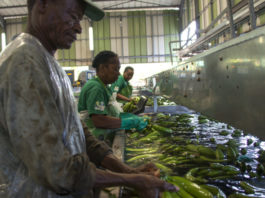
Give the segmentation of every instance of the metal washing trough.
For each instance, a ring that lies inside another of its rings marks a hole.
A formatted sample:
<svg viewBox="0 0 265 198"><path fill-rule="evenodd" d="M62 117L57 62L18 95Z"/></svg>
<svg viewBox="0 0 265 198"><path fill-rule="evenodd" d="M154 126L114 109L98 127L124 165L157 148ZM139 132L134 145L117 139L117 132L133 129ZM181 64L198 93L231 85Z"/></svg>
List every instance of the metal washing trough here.
<svg viewBox="0 0 265 198"><path fill-rule="evenodd" d="M171 69L155 75L146 80L151 84L155 80L157 84L156 91L158 95L165 95L173 101L215 119L232 125L243 130L251 133L264 140L265 138L265 126L264 122L265 118L265 57L264 53L265 49L265 27L261 27L239 37L226 42L203 53L193 57Z"/></svg>

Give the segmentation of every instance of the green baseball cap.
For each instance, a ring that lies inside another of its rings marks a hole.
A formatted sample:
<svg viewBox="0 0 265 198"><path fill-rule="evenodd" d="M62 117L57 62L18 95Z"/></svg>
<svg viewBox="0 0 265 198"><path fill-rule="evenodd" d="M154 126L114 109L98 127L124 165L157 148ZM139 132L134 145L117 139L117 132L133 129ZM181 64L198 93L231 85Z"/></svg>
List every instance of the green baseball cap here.
<svg viewBox="0 0 265 198"><path fill-rule="evenodd" d="M92 20L94 21L98 21L102 19L105 15L104 11L99 8L92 3L91 0L83 0L86 4L85 12L84 14Z"/></svg>

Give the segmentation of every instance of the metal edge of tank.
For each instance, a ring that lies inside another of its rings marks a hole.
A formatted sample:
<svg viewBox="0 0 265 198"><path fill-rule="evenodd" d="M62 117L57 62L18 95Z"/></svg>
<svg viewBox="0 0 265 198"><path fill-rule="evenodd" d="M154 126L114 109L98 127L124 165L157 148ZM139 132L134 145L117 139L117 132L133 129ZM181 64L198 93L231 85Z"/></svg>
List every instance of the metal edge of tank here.
<svg viewBox="0 0 265 198"><path fill-rule="evenodd" d="M123 162L124 162L125 143L125 130L120 130L116 132L112 146L113 154L119 159ZM121 195L122 187L120 187L115 189L115 193L116 197L120 197Z"/></svg>
<svg viewBox="0 0 265 198"><path fill-rule="evenodd" d="M178 104L180 104L220 121L225 122L245 131L257 136L262 139L265 139L265 127L264 123L265 117L265 58L263 53L265 50L265 27L259 28L204 52L189 59L170 69L152 76L147 79L148 82L153 82L153 77L157 83L156 94L165 95Z"/></svg>

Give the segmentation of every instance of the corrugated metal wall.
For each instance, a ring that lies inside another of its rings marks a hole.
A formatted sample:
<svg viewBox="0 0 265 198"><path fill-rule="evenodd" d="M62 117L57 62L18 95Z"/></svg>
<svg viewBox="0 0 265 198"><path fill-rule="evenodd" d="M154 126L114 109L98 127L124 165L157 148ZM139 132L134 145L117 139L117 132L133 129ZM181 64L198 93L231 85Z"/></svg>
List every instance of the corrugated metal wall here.
<svg viewBox="0 0 265 198"><path fill-rule="evenodd" d="M179 37L179 25L178 12L174 11L155 11L149 12L137 11L139 12L113 13L107 14L105 18L101 21L93 24L94 30L95 50L95 54L104 49L109 49L119 54L121 63L141 63L164 62L169 62L170 60L169 41L177 40Z"/></svg>
<svg viewBox="0 0 265 198"><path fill-rule="evenodd" d="M135 12L107 13L103 20L91 23L86 19L81 22L82 30L82 34L78 35L77 40L69 50L58 50L55 56L62 66L80 66L91 65L91 61L97 53L103 50L111 50L117 53L120 57L121 63L142 63L165 62L170 62L170 57L169 42L179 38L179 15L177 11L149 11L147 12L141 11ZM22 32L26 27L26 18L8 20L6 24L7 41L8 43L12 40L13 36ZM94 54L89 48L89 35L88 30L91 25L93 26L94 38Z"/></svg>

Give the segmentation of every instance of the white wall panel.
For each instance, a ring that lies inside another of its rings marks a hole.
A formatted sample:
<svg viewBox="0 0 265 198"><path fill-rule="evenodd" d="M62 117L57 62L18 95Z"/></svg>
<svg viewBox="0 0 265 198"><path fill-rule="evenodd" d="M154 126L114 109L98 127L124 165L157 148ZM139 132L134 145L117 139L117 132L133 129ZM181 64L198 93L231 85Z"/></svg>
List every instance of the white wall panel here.
<svg viewBox="0 0 265 198"><path fill-rule="evenodd" d="M82 49L81 45L81 41L77 40L75 43L76 47L76 59L82 59L82 52L80 51L82 51L81 47ZM82 65L82 64L77 61L77 65Z"/></svg>
<svg viewBox="0 0 265 198"><path fill-rule="evenodd" d="M12 20L7 22L6 29L6 37L7 45L10 41L11 43L12 38L16 35L20 34L22 31L22 26L21 19L14 19Z"/></svg>
<svg viewBox="0 0 265 198"><path fill-rule="evenodd" d="M116 14L114 13L110 13L110 35L112 38L117 36L115 35L117 34L116 31L117 31L116 26L116 16L115 18ZM117 46L116 39L111 39L111 50L115 52L117 52Z"/></svg>
<svg viewBox="0 0 265 198"><path fill-rule="evenodd" d="M163 15L162 17L163 12L161 11L160 11L157 13L161 16L158 16L158 36L159 34L158 41L158 45L159 45L158 47L159 55L163 55L165 53L164 38L164 30ZM165 57L161 57L159 58L160 62L164 62L165 61Z"/></svg>
<svg viewBox="0 0 265 198"><path fill-rule="evenodd" d="M128 37L127 39L128 35L128 26L127 13L123 13L121 14L122 16L122 28L123 44L122 42L123 46L123 56L129 56L129 50ZM123 63L129 63L129 58L125 58L127 59L123 59Z"/></svg>
<svg viewBox="0 0 265 198"><path fill-rule="evenodd" d="M153 22L153 36L154 34L153 41L153 49L154 55L159 55L159 38L156 36L159 34L159 30L157 30L161 27L158 26L158 16L154 15L156 16L152 16ZM159 60L159 58L158 57L154 57L153 61L156 62L160 61Z"/></svg>
<svg viewBox="0 0 265 198"><path fill-rule="evenodd" d="M152 37L153 33L152 28L152 19L150 15L152 14L150 12L146 12L146 27L147 43L147 54L148 56L152 56L153 54L153 42ZM153 62L153 57L148 57L148 62Z"/></svg>
<svg viewBox="0 0 265 198"><path fill-rule="evenodd" d="M217 2L217 16L221 14L220 13L227 7L227 1L225 0L216 0ZM220 24L225 18L226 20L226 14L224 14L222 18L219 20L218 20L217 24Z"/></svg>
<svg viewBox="0 0 265 198"><path fill-rule="evenodd" d="M87 23L89 22L83 20L81 23L82 29L82 33L80 34L81 44L81 52L80 56L82 56L79 58L84 59L86 59L88 57L89 45L88 41L87 40L89 36L88 31L88 29L89 27Z"/></svg>
<svg viewBox="0 0 265 198"><path fill-rule="evenodd" d="M116 52L120 57L123 53L122 51L121 39L122 41L121 36L121 30L120 17L116 17L115 20L116 38L117 36L116 43L116 47L117 45ZM111 23L110 23L111 24L110 26L114 25Z"/></svg>
<svg viewBox="0 0 265 198"><path fill-rule="evenodd" d="M196 0L190 0L189 4L190 6L190 11L191 21L195 20L195 2L194 1Z"/></svg>

